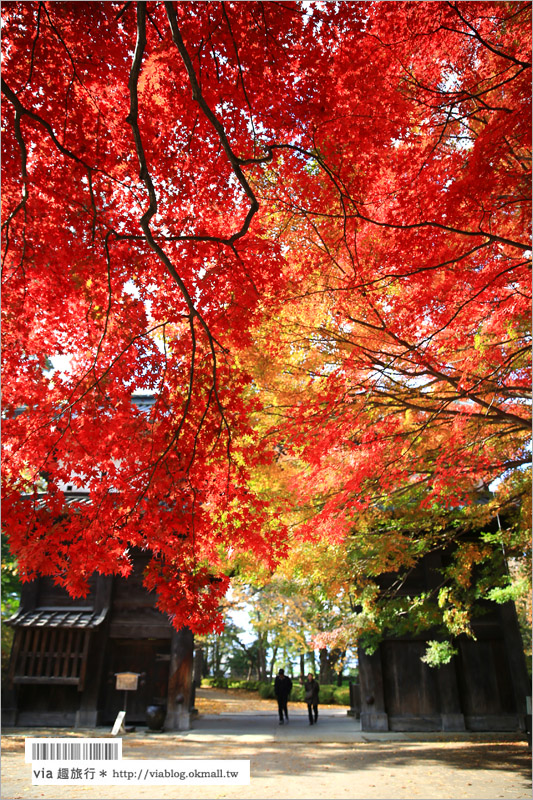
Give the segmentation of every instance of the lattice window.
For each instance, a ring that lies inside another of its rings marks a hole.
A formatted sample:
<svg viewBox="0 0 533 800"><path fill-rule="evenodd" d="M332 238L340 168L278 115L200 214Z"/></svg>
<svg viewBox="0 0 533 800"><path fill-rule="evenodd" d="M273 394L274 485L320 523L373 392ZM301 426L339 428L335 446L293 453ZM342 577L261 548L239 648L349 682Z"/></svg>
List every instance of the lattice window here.
<svg viewBox="0 0 533 800"><path fill-rule="evenodd" d="M14 683L68 684L77 685L79 691L83 688L90 634L91 630L76 628L46 627L23 627L16 630L13 650L11 676Z"/></svg>

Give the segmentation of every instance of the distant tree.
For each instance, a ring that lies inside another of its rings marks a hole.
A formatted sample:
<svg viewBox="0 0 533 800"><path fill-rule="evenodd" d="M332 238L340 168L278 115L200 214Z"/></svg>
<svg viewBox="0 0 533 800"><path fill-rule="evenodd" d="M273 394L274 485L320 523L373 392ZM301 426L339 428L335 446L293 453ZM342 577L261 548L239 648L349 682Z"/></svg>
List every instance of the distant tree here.
<svg viewBox="0 0 533 800"><path fill-rule="evenodd" d="M223 632L219 633L213 633L195 637L197 645L202 647L203 653L203 677L226 677L236 668L239 672L244 662L247 672L249 661L254 657L243 644L240 637L243 632L226 613Z"/></svg>

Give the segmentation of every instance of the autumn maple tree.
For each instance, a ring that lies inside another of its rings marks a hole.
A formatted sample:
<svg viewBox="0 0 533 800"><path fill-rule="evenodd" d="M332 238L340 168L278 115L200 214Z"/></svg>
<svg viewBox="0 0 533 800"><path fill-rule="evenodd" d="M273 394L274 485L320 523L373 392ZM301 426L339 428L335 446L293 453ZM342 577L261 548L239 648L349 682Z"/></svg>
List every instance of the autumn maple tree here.
<svg viewBox="0 0 533 800"><path fill-rule="evenodd" d="M530 4L522 2L288 3L268 2L3 2L3 213L4 527L24 579L48 573L75 595L84 592L93 571L129 573L131 546L147 548L154 554L145 580L176 625L204 632L220 624L218 607L234 563L251 559L273 568L285 552L289 535L343 543L361 514L413 504L419 509L464 507L474 491L529 464L530 187ZM273 494L264 481L286 469L285 490ZM153 396L148 412L131 396ZM65 490L68 486L83 488L91 502Z"/></svg>

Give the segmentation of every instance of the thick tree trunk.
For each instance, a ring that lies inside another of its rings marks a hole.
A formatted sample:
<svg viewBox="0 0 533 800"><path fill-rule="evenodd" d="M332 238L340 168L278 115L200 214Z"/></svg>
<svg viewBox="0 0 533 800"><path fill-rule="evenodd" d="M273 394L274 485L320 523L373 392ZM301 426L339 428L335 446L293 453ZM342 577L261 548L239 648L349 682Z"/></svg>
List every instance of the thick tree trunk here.
<svg viewBox="0 0 533 800"><path fill-rule="evenodd" d="M309 670L312 674L316 676L317 672L315 653L314 651L309 651L307 654L307 658L309 666Z"/></svg>
<svg viewBox="0 0 533 800"><path fill-rule="evenodd" d="M268 676L267 680L270 681L272 680L273 672L278 649L277 645L276 647L273 647L272 656L270 662Z"/></svg>
<svg viewBox="0 0 533 800"><path fill-rule="evenodd" d="M218 638L216 638L213 645L213 677L220 677L222 674L221 665L222 655L220 645Z"/></svg>
<svg viewBox="0 0 533 800"><path fill-rule="evenodd" d="M211 663L209 655L209 647L210 646L206 645L202 661L202 677L206 677L210 676L211 672Z"/></svg>
<svg viewBox="0 0 533 800"><path fill-rule="evenodd" d="M319 682L323 684L328 684L332 683L332 673L328 650L326 648L322 648L319 652L320 664L320 673Z"/></svg>
<svg viewBox="0 0 533 800"><path fill-rule="evenodd" d="M202 647L198 647L194 649L193 666L193 674L191 698L191 710L195 710L196 689L201 686L204 657L204 652Z"/></svg>
<svg viewBox="0 0 533 800"><path fill-rule="evenodd" d="M201 680L203 675L204 663L204 651L202 647L196 647L194 653L194 657L193 678L194 682L198 687L201 683Z"/></svg>
<svg viewBox="0 0 533 800"><path fill-rule="evenodd" d="M263 643L261 636L258 640L258 680L266 682L267 678L266 659L266 651L263 645Z"/></svg>

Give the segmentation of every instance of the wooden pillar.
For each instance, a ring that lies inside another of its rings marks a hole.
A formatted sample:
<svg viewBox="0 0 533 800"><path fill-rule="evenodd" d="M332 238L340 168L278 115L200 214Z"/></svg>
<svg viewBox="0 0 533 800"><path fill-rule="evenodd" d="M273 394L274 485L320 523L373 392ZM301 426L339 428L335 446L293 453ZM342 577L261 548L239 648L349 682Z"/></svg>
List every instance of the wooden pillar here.
<svg viewBox="0 0 533 800"><path fill-rule="evenodd" d="M389 731L389 726L385 703L381 654L381 646L376 651L371 655L366 654L360 647L358 651L359 667L359 676L361 696L361 731Z"/></svg>
<svg viewBox="0 0 533 800"><path fill-rule="evenodd" d="M191 716L190 712L192 695L192 681L194 648L193 633L186 627L172 633L167 708L167 713L164 726L165 730L189 730L191 726Z"/></svg>
<svg viewBox="0 0 533 800"><path fill-rule="evenodd" d="M84 685L80 693L80 703L75 720L75 727L96 727L100 721L101 711L100 707L103 701L105 677L103 673L110 620L109 621L109 612L107 618L95 629L91 633L85 673ZM112 600L113 576L98 575L96 581L95 595L93 609L95 613L100 613L106 609L110 609Z"/></svg>
<svg viewBox="0 0 533 800"><path fill-rule="evenodd" d="M518 718L517 722L519 729L525 730L526 702L526 696L531 696L531 683L528 677L525 654L515 606L513 602L508 602L499 606L499 612L507 659Z"/></svg>

